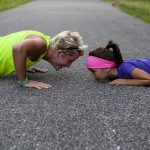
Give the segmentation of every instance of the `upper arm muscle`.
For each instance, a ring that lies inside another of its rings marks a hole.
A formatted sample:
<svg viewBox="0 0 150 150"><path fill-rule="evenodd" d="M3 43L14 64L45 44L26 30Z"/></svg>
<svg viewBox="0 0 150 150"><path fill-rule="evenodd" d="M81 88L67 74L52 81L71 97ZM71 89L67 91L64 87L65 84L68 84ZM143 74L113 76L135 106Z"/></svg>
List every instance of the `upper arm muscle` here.
<svg viewBox="0 0 150 150"><path fill-rule="evenodd" d="M21 42L16 44L15 46L14 44L14 48L18 50L26 53L28 58L29 57L37 58L43 53L47 50L47 47L44 40L40 38L36 38L34 39L26 39Z"/></svg>

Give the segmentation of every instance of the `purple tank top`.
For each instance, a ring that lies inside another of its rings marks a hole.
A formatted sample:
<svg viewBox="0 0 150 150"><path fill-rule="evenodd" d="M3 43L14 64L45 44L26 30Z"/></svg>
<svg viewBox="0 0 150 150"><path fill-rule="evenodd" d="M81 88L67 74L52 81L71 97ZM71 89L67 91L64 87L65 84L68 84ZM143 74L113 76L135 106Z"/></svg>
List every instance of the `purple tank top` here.
<svg viewBox="0 0 150 150"><path fill-rule="evenodd" d="M130 78L132 78L131 74L134 69L137 68L142 70L150 74L150 58L146 58L144 59L128 60L126 60L117 68L118 72L118 78L132 79Z"/></svg>

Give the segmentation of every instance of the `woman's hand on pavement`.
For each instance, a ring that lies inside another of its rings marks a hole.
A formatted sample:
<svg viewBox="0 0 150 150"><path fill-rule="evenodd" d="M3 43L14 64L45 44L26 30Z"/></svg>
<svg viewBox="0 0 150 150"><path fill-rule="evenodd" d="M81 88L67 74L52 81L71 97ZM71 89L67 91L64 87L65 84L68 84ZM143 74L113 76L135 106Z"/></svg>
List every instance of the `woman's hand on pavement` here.
<svg viewBox="0 0 150 150"><path fill-rule="evenodd" d="M28 80L30 81L24 86L27 87L40 89L47 89L53 87L51 85L37 81L32 80Z"/></svg>

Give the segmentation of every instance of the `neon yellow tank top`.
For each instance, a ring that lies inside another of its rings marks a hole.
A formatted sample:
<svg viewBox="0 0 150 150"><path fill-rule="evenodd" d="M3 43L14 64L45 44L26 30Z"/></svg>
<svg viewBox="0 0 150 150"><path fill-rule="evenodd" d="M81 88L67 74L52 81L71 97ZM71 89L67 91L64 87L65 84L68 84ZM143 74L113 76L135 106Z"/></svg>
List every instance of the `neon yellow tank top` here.
<svg viewBox="0 0 150 150"><path fill-rule="evenodd" d="M13 52L12 54L13 45L15 45L17 43L22 41L26 38L31 35L36 35L40 36L45 40L47 44L47 49L50 44L50 36L45 35L42 33L37 31L33 31L32 30L28 31L22 31L10 34L3 37L0 37L0 77L7 75L13 72L15 72L15 68L13 60ZM37 61L32 61L28 58L27 57L26 68L28 68L39 62L42 58L46 55L47 51L41 55Z"/></svg>

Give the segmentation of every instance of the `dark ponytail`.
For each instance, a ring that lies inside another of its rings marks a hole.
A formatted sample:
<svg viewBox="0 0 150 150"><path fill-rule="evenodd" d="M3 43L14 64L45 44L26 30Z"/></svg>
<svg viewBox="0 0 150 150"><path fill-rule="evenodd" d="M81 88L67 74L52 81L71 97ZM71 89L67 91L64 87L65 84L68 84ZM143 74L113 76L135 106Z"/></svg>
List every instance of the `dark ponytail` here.
<svg viewBox="0 0 150 150"><path fill-rule="evenodd" d="M115 61L116 65L116 67L117 67L123 63L123 59L118 45L115 43L112 42L114 41L109 41L106 47L105 48L99 47L95 49L90 52L89 53L90 56L93 56L107 60L114 61Z"/></svg>
<svg viewBox="0 0 150 150"><path fill-rule="evenodd" d="M123 59L121 54L119 46L115 43L112 42L114 41L109 41L106 47L106 49L110 50L108 49L112 48L115 60L116 64L116 66L122 65L121 64L123 63Z"/></svg>

